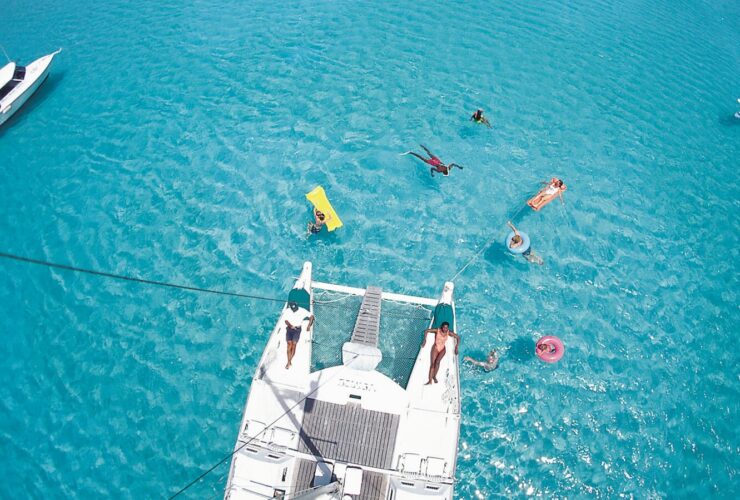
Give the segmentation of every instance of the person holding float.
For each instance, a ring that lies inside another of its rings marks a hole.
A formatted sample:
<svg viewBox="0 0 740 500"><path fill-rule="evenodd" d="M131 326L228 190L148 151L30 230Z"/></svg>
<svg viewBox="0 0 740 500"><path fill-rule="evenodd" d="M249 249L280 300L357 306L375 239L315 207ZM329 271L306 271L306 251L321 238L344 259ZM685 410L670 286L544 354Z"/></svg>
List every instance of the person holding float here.
<svg viewBox="0 0 740 500"><path fill-rule="evenodd" d="M562 194L567 188L563 181L555 177L553 177L546 186L541 189L535 196L530 199L527 203L533 210L538 211L543 207L548 204L556 198L560 196L561 202L565 203L562 197Z"/></svg>
<svg viewBox="0 0 740 500"><path fill-rule="evenodd" d="M554 363L558 361L563 357L565 348L563 343L557 336L544 336L537 340L535 352L538 358L547 363Z"/></svg>
<svg viewBox="0 0 740 500"><path fill-rule="evenodd" d="M544 263L542 258L535 254L531 249L529 236L523 232L519 232L513 224L510 221L506 224L513 230L507 237L505 243L508 251L515 255L522 255L528 262L540 265Z"/></svg>

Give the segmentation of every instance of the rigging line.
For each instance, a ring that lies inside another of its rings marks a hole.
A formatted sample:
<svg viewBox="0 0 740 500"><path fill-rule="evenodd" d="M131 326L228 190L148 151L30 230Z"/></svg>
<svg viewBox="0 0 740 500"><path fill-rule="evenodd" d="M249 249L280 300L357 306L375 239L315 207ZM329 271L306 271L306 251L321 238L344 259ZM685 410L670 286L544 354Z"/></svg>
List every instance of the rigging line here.
<svg viewBox="0 0 740 500"><path fill-rule="evenodd" d="M485 251L496 238L498 238L498 234L488 240L476 254L448 281L454 282L455 279L471 264Z"/></svg>
<svg viewBox="0 0 740 500"><path fill-rule="evenodd" d="M45 266L53 268L116 279L138 283L173 288L196 292L208 293L225 296L284 303L288 299L262 296L204 288L134 277L78 267L74 266L30 258L4 252L0 252L0 258L4 258L21 262ZM343 308L344 306L329 304L319 304L325 307L334 308ZM393 316L407 318L409 315L395 315L392 313L386 313L385 316Z"/></svg>
<svg viewBox="0 0 740 500"><path fill-rule="evenodd" d="M210 289L178 284L140 278L88 269L36 259L21 256L4 252L0 252L0 257L12 260L66 270L127 281L158 286L174 288L190 291L201 292L227 296L277 302L285 302L285 299L281 299L227 291Z"/></svg>
<svg viewBox="0 0 740 500"><path fill-rule="evenodd" d="M263 433L269 429L285 416L291 412L297 407L304 402L320 388L335 378L353 363L351 362L345 365L332 376L324 382L318 385L273 421L264 427L261 431L230 453L226 455L220 460L171 496L167 500L171 500L180 495L237 453ZM352 362L359 356L355 355Z"/></svg>

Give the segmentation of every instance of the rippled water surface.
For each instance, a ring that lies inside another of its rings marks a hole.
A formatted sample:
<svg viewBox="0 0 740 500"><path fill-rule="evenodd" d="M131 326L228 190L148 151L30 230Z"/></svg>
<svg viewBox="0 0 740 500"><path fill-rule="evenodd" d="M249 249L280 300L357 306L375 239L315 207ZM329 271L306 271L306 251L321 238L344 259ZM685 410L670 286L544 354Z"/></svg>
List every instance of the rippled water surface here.
<svg viewBox="0 0 740 500"><path fill-rule="evenodd" d="M63 46L44 87L0 131L0 251L137 276L282 298L305 259L314 261L316 279L356 286L375 284L392 291L431 296L479 251L481 255L456 279L461 355L483 356L493 346L502 353L501 368L490 374L463 368L463 413L457 478L459 498L519 496L737 497L740 444L740 356L733 346L740 322L738 299L740 121L732 118L740 92L740 3L720 0L466 2L62 1L4 1L0 18L0 45L23 63ZM138 285L2 260L0 264L0 497L80 496L161 497L172 493L232 449L253 370L281 305ZM567 182L566 201L517 215L546 264L535 267L502 251L505 223L544 180L556 174ZM303 236L309 209L303 194L323 184L346 224L340 231L309 240ZM397 155L420 144L466 167L447 178L431 177L416 159ZM565 359L549 366L532 358L533 341L544 333L560 335L567 347ZM217 497L224 490L224 466L189 491L191 498ZM494 128L474 126L467 118L477 105L485 109Z"/></svg>

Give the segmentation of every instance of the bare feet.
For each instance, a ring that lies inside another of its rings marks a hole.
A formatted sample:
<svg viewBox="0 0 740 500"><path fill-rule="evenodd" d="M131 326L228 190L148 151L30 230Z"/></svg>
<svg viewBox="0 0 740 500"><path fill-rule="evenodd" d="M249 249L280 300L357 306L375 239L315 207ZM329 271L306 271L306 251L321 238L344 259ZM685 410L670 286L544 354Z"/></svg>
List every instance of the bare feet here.
<svg viewBox="0 0 740 500"><path fill-rule="evenodd" d="M437 381L436 377L433 378L434 383L438 383L438 379Z"/></svg>
<svg viewBox="0 0 740 500"><path fill-rule="evenodd" d="M432 384L432 380L430 380L425 384L423 385L430 385Z"/></svg>
<svg viewBox="0 0 740 500"><path fill-rule="evenodd" d="M291 363L287 363L289 364L286 364L285 368L288 369L291 367Z"/></svg>

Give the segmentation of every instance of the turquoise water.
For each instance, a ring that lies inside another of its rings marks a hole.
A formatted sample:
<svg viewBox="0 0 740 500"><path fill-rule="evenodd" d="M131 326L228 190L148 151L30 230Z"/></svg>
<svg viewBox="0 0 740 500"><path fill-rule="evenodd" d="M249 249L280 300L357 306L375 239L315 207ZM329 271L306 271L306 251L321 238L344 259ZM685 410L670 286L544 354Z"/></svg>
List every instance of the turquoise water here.
<svg viewBox="0 0 740 500"><path fill-rule="evenodd" d="M459 497L738 497L740 354L732 345L740 323L738 261L740 124L732 118L740 92L740 7L736 1L564 2L334 2L34 2L8 1L0 18L0 44L23 63L63 46L45 86L0 132L0 250L114 272L270 296L283 296L305 259L314 261L316 279L431 296L492 238L496 241L455 281L462 355L482 356L492 346L502 352L501 368L490 374L463 368L463 413L457 492ZM155 288L4 261L0 263L0 450L0 497L55 496L146 498L168 496L232 449L253 370L281 305ZM534 266L503 253L504 223L547 177L560 175L569 187L564 201L518 218L546 265ZM303 238L309 211L303 194L323 184L346 225L337 232L309 240ZM417 160L397 155L420 144L466 169L433 179ZM544 333L560 335L568 351L558 365L545 365L531 356L534 340ZM225 466L190 490L190 498L218 497L224 487ZM495 128L474 127L467 119L477 105L485 109Z"/></svg>

